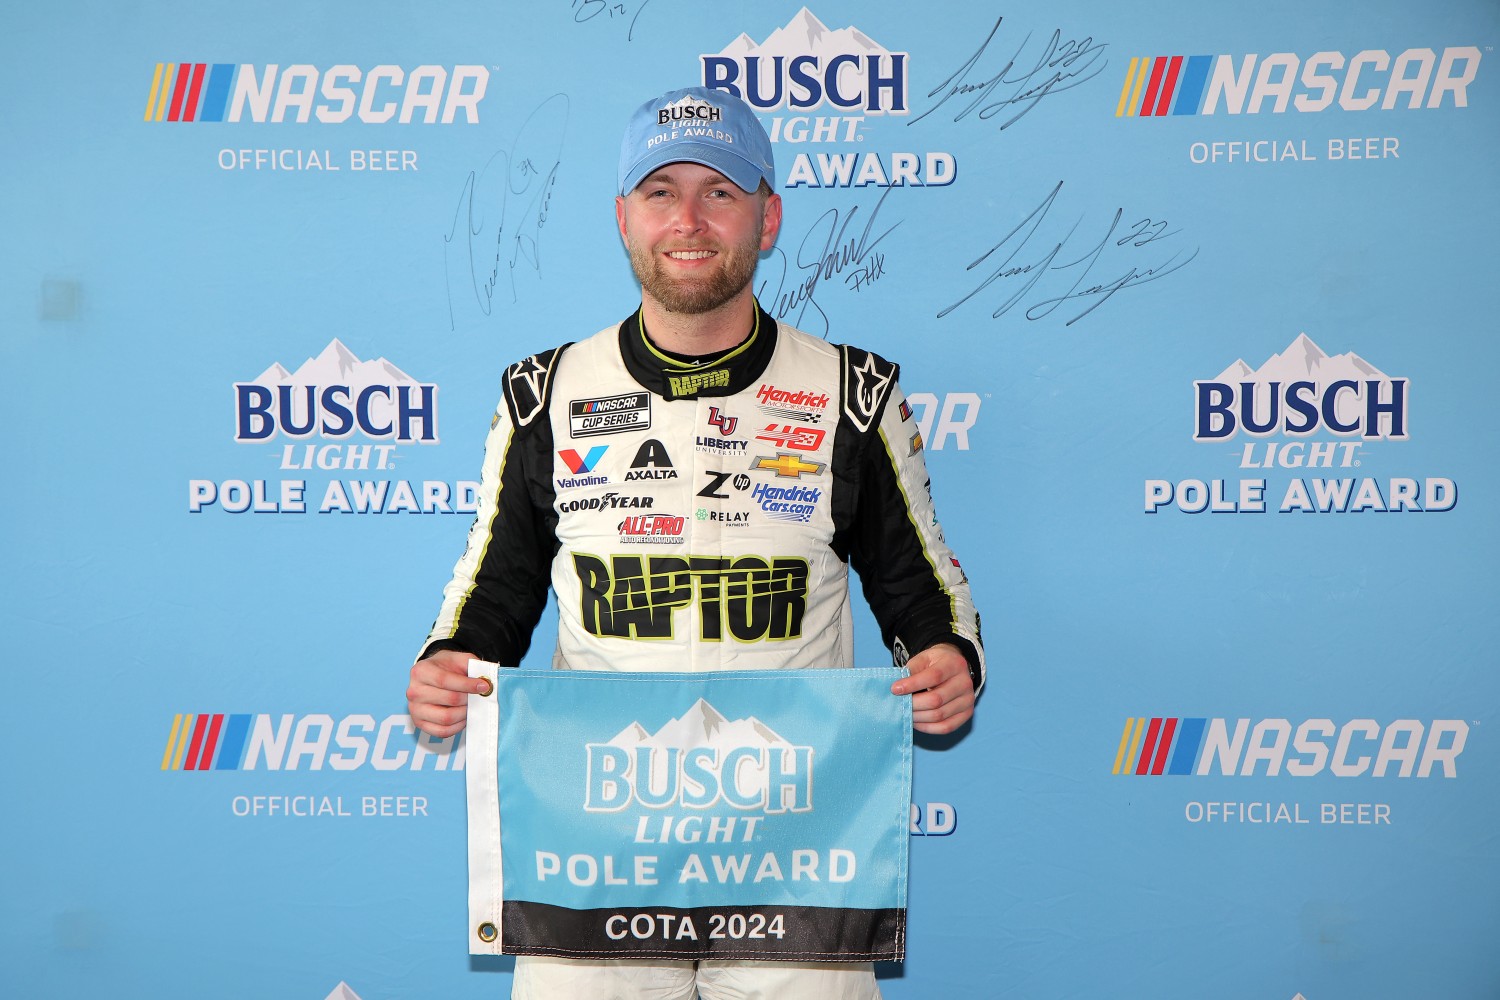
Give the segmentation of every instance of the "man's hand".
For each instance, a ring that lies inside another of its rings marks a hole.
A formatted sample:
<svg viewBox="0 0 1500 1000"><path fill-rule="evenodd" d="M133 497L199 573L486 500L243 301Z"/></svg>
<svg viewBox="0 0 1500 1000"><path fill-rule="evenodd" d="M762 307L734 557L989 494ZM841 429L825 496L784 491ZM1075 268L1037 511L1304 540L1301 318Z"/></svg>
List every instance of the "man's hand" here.
<svg viewBox="0 0 1500 1000"><path fill-rule="evenodd" d="M907 665L909 676L894 683L891 690L894 695L912 694L913 728L921 733L946 734L956 730L972 717L975 701L975 693L967 661L959 649L951 643L939 643L920 652L910 658Z"/></svg>
<svg viewBox="0 0 1500 1000"><path fill-rule="evenodd" d="M469 653L451 650L442 650L412 665L407 693L409 714L417 728L431 736L445 738L461 731L466 723L468 694L488 694L492 686L487 678L472 678L468 676L468 661L475 658Z"/></svg>

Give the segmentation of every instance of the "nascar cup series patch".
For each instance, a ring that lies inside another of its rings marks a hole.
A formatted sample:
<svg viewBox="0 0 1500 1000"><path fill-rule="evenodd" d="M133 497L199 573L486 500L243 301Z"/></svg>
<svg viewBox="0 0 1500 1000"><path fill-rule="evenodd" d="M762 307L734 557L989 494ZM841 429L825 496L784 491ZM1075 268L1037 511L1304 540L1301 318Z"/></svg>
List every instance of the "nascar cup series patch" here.
<svg viewBox="0 0 1500 1000"><path fill-rule="evenodd" d="M902 672L893 668L681 673L621 673L507 670L475 660L470 674L491 678L493 695L469 698L467 757L470 953L667 959L900 960L904 958L911 759L911 700L889 693Z"/></svg>

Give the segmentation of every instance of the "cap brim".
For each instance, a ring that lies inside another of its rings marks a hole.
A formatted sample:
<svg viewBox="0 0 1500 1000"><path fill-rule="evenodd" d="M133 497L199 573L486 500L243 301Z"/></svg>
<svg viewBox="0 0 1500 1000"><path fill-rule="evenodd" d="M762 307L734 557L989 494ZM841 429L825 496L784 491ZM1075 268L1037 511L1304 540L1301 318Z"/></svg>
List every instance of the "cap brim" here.
<svg viewBox="0 0 1500 1000"><path fill-rule="evenodd" d="M720 146L688 141L678 141L653 150L634 165L625 176L621 191L622 195L630 193L650 174L661 167L673 163L684 162L695 163L717 170L742 190L753 194L765 178L759 166L743 157Z"/></svg>

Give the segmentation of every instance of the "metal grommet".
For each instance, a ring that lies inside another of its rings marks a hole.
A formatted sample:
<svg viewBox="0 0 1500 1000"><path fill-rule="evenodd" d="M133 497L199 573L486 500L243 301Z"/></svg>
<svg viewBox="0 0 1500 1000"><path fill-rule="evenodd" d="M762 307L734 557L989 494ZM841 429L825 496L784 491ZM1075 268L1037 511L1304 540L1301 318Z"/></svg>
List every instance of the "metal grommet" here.
<svg viewBox="0 0 1500 1000"><path fill-rule="evenodd" d="M477 934L480 940L486 944L493 943L498 936L498 931L495 925L489 922L486 922L479 925L477 929Z"/></svg>
<svg viewBox="0 0 1500 1000"><path fill-rule="evenodd" d="M489 697L494 691L494 682L489 680L487 677L480 677L480 679L485 681L486 685L484 690L478 692L481 697Z"/></svg>

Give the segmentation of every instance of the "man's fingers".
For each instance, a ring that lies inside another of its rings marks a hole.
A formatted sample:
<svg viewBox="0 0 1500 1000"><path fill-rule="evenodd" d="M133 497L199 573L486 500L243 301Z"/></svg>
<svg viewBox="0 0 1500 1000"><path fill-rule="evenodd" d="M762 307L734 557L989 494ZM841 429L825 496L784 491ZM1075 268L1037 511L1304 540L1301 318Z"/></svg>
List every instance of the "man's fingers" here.
<svg viewBox="0 0 1500 1000"><path fill-rule="evenodd" d="M973 699L971 686L966 683L964 678L955 677L935 687L920 691L912 696L913 718L917 719L950 703L963 701L966 697L971 704Z"/></svg>
<svg viewBox="0 0 1500 1000"><path fill-rule="evenodd" d="M423 685L459 693L488 695L493 688L488 678L468 676L467 667L468 657L440 659L441 653L414 665L412 669L412 686Z"/></svg>
<svg viewBox="0 0 1500 1000"><path fill-rule="evenodd" d="M895 682L892 689L895 694L906 694L916 692L922 692L937 686L947 679L951 674L939 665L930 665L922 668L906 677Z"/></svg>

